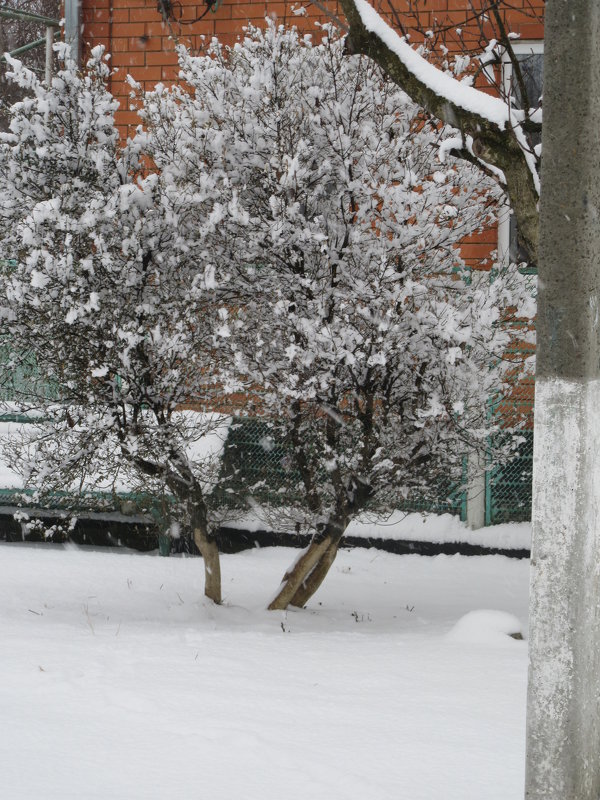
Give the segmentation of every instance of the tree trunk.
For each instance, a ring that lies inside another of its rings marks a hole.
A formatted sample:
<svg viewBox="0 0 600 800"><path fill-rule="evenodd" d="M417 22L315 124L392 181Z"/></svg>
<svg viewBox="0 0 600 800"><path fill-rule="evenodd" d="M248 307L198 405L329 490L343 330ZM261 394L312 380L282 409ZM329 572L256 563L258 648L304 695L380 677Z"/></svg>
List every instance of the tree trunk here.
<svg viewBox="0 0 600 800"><path fill-rule="evenodd" d="M279 592L268 606L269 610L285 610L290 604L300 607L304 606L321 585L335 558L338 547L348 523L348 519L341 522L331 519L324 527L322 532L316 533L308 547L294 565L284 576Z"/></svg>
<svg viewBox="0 0 600 800"><path fill-rule="evenodd" d="M204 595L217 604L221 604L222 600L221 589L221 576L219 551L215 540L207 535L206 529L199 527L193 527L194 541L200 552L204 561L205 577L205 586Z"/></svg>
<svg viewBox="0 0 600 800"><path fill-rule="evenodd" d="M215 539L211 534L209 527L207 506L202 489L188 465L186 459L182 457L178 466L177 474L171 473L168 477L168 484L174 494L187 504L188 512L195 543L199 550L204 561L205 577L204 595L217 604L221 604L222 600L220 558L218 547Z"/></svg>
<svg viewBox="0 0 600 800"><path fill-rule="evenodd" d="M132 458L128 450L123 446L124 457L129 457L141 472L154 478L161 477L165 480L167 486L177 500L186 506L188 512L195 543L203 557L205 570L205 596L218 604L222 603L220 559L218 548L214 537L210 535L207 506L201 486L195 477L184 454L174 448L170 460L175 467L168 468L138 456Z"/></svg>
<svg viewBox="0 0 600 800"><path fill-rule="evenodd" d="M333 563L336 557L340 542L336 543L332 542L328 548L323 554L313 569L309 574L302 582L290 602L290 604L296 607L304 607L308 601L318 589L322 583Z"/></svg>
<svg viewBox="0 0 600 800"><path fill-rule="evenodd" d="M206 502L200 488L196 483L194 492L188 499L188 506L190 513L190 519L195 543L199 550L204 561L205 577L205 596L217 604L222 603L221 583L220 556L215 538L210 534L208 522Z"/></svg>

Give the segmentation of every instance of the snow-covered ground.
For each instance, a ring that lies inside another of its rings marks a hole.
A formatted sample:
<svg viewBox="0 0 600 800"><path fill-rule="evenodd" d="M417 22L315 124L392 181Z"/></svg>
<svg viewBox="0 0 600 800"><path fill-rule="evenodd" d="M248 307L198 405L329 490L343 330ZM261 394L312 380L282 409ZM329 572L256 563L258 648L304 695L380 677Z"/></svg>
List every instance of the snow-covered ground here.
<svg viewBox="0 0 600 800"><path fill-rule="evenodd" d="M460 542L488 548L511 549L529 549L531 545L531 524L527 522L498 524L473 530L457 516L446 513L442 514L395 511L389 515L379 518L372 514L364 514L354 519L349 525L346 531L346 536L364 539L372 539L414 541L437 543L453 543ZM293 525L286 527L284 519L274 520L268 512L256 507L250 511L239 514L229 523L231 527L248 531L271 530L294 530ZM292 513L288 516L292 519Z"/></svg>
<svg viewBox="0 0 600 800"><path fill-rule="evenodd" d="M526 636L528 563L503 557L403 556L362 549L341 552L328 579L306 610L280 614L263 610L295 552L277 547L222 557L226 603L218 608L202 600L202 565L199 560L45 545L0 544L0 797L10 800L173 800L307 800L518 800L523 790L526 643L505 635L520 624Z"/></svg>

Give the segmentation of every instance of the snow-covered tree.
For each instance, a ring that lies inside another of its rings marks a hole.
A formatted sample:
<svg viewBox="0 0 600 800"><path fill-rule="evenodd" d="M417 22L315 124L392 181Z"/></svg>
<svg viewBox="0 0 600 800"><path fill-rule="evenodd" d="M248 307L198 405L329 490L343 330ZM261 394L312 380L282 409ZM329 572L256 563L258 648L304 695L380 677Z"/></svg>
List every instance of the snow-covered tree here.
<svg viewBox="0 0 600 800"><path fill-rule="evenodd" d="M36 410L42 421L27 426L29 445L20 447L19 464L29 486L46 489L116 482L119 475L130 488L166 497L165 516L188 523L205 561L207 596L220 603L220 569L209 496L213 469L205 449L206 436L223 422L213 416L181 411L181 407L206 410L214 358L213 331L218 323L214 271L199 272L197 253L215 221L199 210L211 205L216 186L207 170L196 176L193 196L172 191L166 176L155 170L137 142L121 145L113 117L118 104L107 91L109 69L101 48L95 49L83 75L60 49L63 66L48 88L18 61L11 61L13 79L28 95L11 109L10 131L2 136L0 151L0 183L3 199L0 215L0 250L13 261L3 263L2 332L6 350L5 371L34 358L40 384L55 388L44 394L33 390L18 399L22 410Z"/></svg>
<svg viewBox="0 0 600 800"><path fill-rule="evenodd" d="M386 21L367 0L340 0L348 25L347 45L349 52L362 53L375 60L396 83L422 108L435 118L457 130L460 135L450 134L448 144L459 156L489 169L508 196L517 222L520 243L532 263L537 263L539 190L541 111L538 97L529 97L520 62L513 45L518 35L510 29L510 13L526 22L543 22L545 0L530 0L518 4L505 0L468 0L463 4L464 24L458 25L451 15L445 20L442 12L437 20L425 0L412 0L407 4L390 2L385 10ZM502 59L510 61L514 78L511 86L505 87L499 66ZM497 96L491 96L474 79L480 73L484 73ZM411 42L410 33L416 34Z"/></svg>
<svg viewBox="0 0 600 800"><path fill-rule="evenodd" d="M154 161L187 193L207 168L219 187L219 226L209 233L205 250L216 265L227 265L238 296L236 304L224 310L220 335L234 365L226 380L243 382L280 441L289 447L287 506L294 505L315 533L311 544L286 575L271 609L304 604L326 576L349 522L367 508L392 509L409 491L425 491L443 478L460 482L460 465L466 449L481 447L486 433L487 401L503 387L503 352L510 336L500 320L515 302L506 274L468 273L457 249L461 239L491 222L497 198L495 186L473 167L438 161L438 129L419 120L416 105L367 58L344 56L343 42L324 32L322 43L268 23L265 32L251 27L245 39L229 49L214 41L207 56L193 57L180 52L184 87L145 96L145 110Z"/></svg>

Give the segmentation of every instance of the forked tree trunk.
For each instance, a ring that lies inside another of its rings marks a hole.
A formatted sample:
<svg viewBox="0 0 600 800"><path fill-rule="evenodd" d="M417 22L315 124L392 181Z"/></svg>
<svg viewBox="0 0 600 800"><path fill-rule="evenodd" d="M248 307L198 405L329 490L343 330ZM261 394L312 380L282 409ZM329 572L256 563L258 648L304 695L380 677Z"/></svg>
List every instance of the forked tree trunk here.
<svg viewBox="0 0 600 800"><path fill-rule="evenodd" d="M326 523L320 524L309 546L285 575L278 593L268 606L269 610L284 610L290 605L302 608L318 589L329 571L335 559L339 545L349 524L365 506L372 494L371 485L356 477L352 477L340 488L334 510Z"/></svg>
<svg viewBox="0 0 600 800"><path fill-rule="evenodd" d="M205 584L204 595L217 604L221 604L222 600L221 591L221 580L220 559L218 547L214 538L208 536L207 532L200 527L194 527L193 531L194 541L200 552L204 561L205 579Z"/></svg>
<svg viewBox="0 0 600 800"><path fill-rule="evenodd" d="M298 589L290 602L291 605L302 608L319 588L332 565L336 557L339 546L339 542L336 543L332 542L307 577L301 583Z"/></svg>
<svg viewBox="0 0 600 800"><path fill-rule="evenodd" d="M345 519L343 521L331 520L324 526L323 530L316 534L308 547L292 567L284 576L281 586L276 596L268 606L269 610L285 610L290 604L299 607L303 607L320 586L334 561L337 550L349 520Z"/></svg>

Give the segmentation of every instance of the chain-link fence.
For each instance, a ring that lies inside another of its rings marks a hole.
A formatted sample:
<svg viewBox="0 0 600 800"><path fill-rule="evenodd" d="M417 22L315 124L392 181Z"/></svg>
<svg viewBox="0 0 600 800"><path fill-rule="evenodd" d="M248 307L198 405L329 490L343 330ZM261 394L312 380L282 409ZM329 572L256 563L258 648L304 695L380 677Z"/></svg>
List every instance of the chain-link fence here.
<svg viewBox="0 0 600 800"><path fill-rule="evenodd" d="M289 449L277 438L276 427L263 418L235 418L230 426L224 447L217 500L225 505L239 506L250 493L256 502L274 506L303 501L299 476L295 470ZM486 475L486 525L530 519L532 490L531 486L533 438L533 431L524 431L517 456L504 464L490 468ZM399 494L394 504L399 510L411 512L449 513L466 519L466 457L462 477L458 482L444 478L426 490L410 492L406 497ZM104 508L111 505L109 497L90 498L91 506L97 503ZM3 491L0 486L0 504L11 502L12 492ZM16 381L28 381L28 375L17 376Z"/></svg>
<svg viewBox="0 0 600 800"><path fill-rule="evenodd" d="M253 497L259 502L270 504L281 504L290 499L290 491L294 492L294 499L297 499L297 485L299 478L293 467L289 451L276 435L275 428L268 420L259 418L235 418L230 426L224 448L220 482L225 488L225 498L229 497L231 502L251 492Z"/></svg>
<svg viewBox="0 0 600 800"><path fill-rule="evenodd" d="M18 358L12 358L10 348L4 345L0 345L0 402L13 402L18 403L19 400L29 400L37 398L42 398L53 401L59 399L60 393L58 385L47 381L41 378L33 354L27 354Z"/></svg>
<svg viewBox="0 0 600 800"><path fill-rule="evenodd" d="M294 467L289 449L278 439L275 426L260 418L236 418L230 427L224 449L222 473L225 498L229 497L232 503L251 492L253 499L261 503L279 505L292 501L301 501L300 478ZM464 488L466 477L466 462L461 481L457 484L446 478L426 490L413 490L405 497L399 493L394 505L399 511L414 512L451 513L466 519L466 495Z"/></svg>
<svg viewBox="0 0 600 800"><path fill-rule="evenodd" d="M267 421L255 418L238 418L232 423L224 449L223 473L228 476L227 491L231 498L242 497L251 488L253 496L257 501L276 505L290 499L291 487L298 483L298 476L293 473L291 456L285 446L278 442L273 427ZM525 521L531 518L533 449L533 430L525 430L518 436L521 440L515 457L499 465L491 467L486 474L486 525L512 521ZM465 458L462 480L458 485L447 478L440 480L426 491L413 491L406 497L399 495L394 505L400 510L410 512L449 513L466 519L466 462ZM494 444L490 442L489 461L494 459Z"/></svg>
<svg viewBox="0 0 600 800"><path fill-rule="evenodd" d="M486 525L497 524L510 521L529 521L531 517L532 488L533 448L533 430L521 432L522 441L518 448L518 455L508 461L489 470L486 474Z"/></svg>

